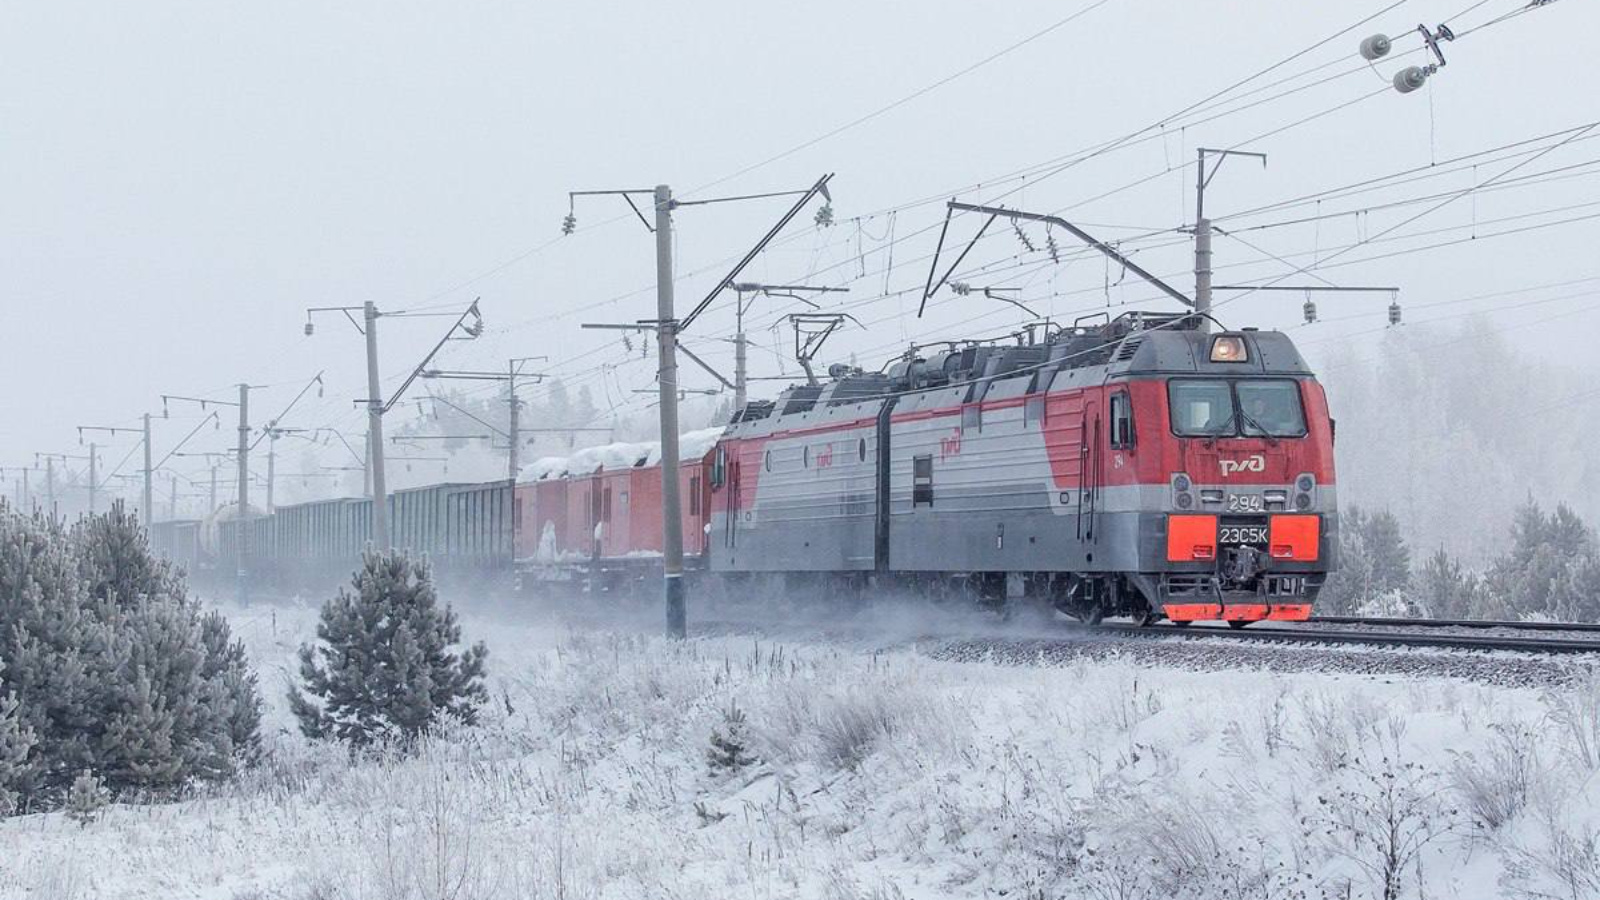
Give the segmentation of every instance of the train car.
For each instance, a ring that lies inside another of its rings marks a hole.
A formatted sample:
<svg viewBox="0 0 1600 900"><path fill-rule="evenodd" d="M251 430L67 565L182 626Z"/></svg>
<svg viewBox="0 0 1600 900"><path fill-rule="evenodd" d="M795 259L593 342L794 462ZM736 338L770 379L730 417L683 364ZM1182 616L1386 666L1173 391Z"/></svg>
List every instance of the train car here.
<svg viewBox="0 0 1600 900"><path fill-rule="evenodd" d="M451 511L448 556L452 566L486 574L498 572L510 565L513 555L516 513L513 491L514 483L510 478L486 483L461 487L450 496Z"/></svg>
<svg viewBox="0 0 1600 900"><path fill-rule="evenodd" d="M660 572L664 540L661 512L662 490L658 442L613 444L581 450L572 456L541 459L523 469L516 490L522 512L523 531L516 537L517 569L523 581L579 581L591 590L614 590ZM680 491L685 554L690 567L703 568L709 507L707 468L711 449L723 431L716 428L685 434L680 441Z"/></svg>
<svg viewBox="0 0 1600 900"><path fill-rule="evenodd" d="M203 565L209 565L209 561L201 547L200 533L202 524L199 520L168 520L151 523L149 531L150 544L155 551L191 573L197 573Z"/></svg>
<svg viewBox="0 0 1600 900"><path fill-rule="evenodd" d="M1264 619L1303 620L1333 563L1337 527L1331 421L1321 388L1286 334L1249 330L1211 334L1197 317L1134 313L1098 326L1063 329L1024 346L952 345L938 353L901 360L880 374L835 366L830 383L790 388L772 404L752 404L739 412L716 451L711 473L710 566L715 573L833 573L1001 598L1037 595L1086 620L1125 614L1140 622L1219 619L1238 625Z"/></svg>
<svg viewBox="0 0 1600 900"><path fill-rule="evenodd" d="M519 481L514 488L519 514L515 537L515 558L519 566L547 565L556 562L561 541L567 532L569 481L556 472L535 470L529 472L530 480Z"/></svg>

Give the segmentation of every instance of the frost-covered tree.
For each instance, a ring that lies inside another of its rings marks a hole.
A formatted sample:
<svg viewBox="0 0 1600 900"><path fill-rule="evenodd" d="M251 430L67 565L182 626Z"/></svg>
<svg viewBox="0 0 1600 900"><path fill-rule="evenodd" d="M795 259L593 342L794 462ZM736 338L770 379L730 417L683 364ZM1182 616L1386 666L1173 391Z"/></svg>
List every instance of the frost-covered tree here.
<svg viewBox="0 0 1600 900"><path fill-rule="evenodd" d="M16 728L31 735L35 746L11 777L26 806L45 807L61 802L74 779L85 770L95 771L110 790L171 791L190 779L227 778L255 748L260 701L242 649L219 616L208 616L188 596L180 573L152 557L139 523L119 506L106 515L84 519L69 530L61 523L0 507L0 655L7 663L0 675L0 697L15 697Z"/></svg>
<svg viewBox="0 0 1600 900"><path fill-rule="evenodd" d="M1564 503L1548 515L1531 499L1516 510L1506 551L1492 563L1486 586L1509 618L1544 617L1575 621L1600 621L1600 550L1592 530Z"/></svg>
<svg viewBox="0 0 1600 900"><path fill-rule="evenodd" d="M1341 512L1339 543L1339 567L1329 579L1319 599L1322 610L1330 614L1349 614L1379 608L1392 613L1411 613L1411 602L1406 593L1410 583L1410 552L1395 516L1386 509L1372 513L1355 506Z"/></svg>
<svg viewBox="0 0 1600 900"><path fill-rule="evenodd" d="M1423 565L1416 579L1414 599L1420 613L1435 618L1464 618L1483 617L1482 594L1479 577L1467 570L1441 546Z"/></svg>
<svg viewBox="0 0 1600 900"><path fill-rule="evenodd" d="M19 797L18 791L29 753L35 743L33 732L24 726L18 714L18 701L14 694L0 694L0 816L10 815L16 808ZM5 660L0 657L0 676L4 675Z"/></svg>
<svg viewBox="0 0 1600 900"><path fill-rule="evenodd" d="M368 552L352 580L354 591L344 588L323 606L318 631L320 645L306 644L299 649L300 671L306 691L291 687L288 698L304 734L314 738L333 738L358 746L390 740L408 743L446 715L471 723L487 695L482 679L487 649L481 642L458 653L453 648L462 638L454 610L439 603L428 565L399 552Z"/></svg>

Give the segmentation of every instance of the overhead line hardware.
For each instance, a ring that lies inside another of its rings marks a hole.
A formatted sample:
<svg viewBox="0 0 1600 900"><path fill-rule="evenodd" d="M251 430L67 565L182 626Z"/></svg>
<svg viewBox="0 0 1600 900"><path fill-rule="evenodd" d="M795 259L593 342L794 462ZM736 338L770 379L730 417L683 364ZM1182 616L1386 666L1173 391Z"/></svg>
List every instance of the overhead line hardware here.
<svg viewBox="0 0 1600 900"><path fill-rule="evenodd" d="M918 312L920 319L928 300L947 280L994 219L1000 216L1015 221L1034 221L1046 223L1061 228L1142 278L1165 293L1191 308L1196 305L1193 300L1135 263L1117 250L1059 216L1034 213L1002 207L962 203L952 200L947 203L947 229L951 212L957 211L987 213L989 217L952 266L936 284L932 281L942 249L944 233L930 265L929 286L925 289Z"/></svg>

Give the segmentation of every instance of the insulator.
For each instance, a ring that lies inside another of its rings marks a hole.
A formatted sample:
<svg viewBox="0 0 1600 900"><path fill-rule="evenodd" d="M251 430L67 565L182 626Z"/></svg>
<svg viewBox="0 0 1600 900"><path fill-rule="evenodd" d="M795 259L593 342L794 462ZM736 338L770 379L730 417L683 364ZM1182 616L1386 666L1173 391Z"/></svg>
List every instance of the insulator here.
<svg viewBox="0 0 1600 900"><path fill-rule="evenodd" d="M1424 86L1429 74L1424 68L1415 66L1404 68L1394 76L1393 83L1396 90L1403 94L1409 93L1419 89Z"/></svg>
<svg viewBox="0 0 1600 900"><path fill-rule="evenodd" d="M1362 40L1360 47L1360 54L1366 61L1375 61L1388 55L1392 48L1392 42L1386 35L1379 33Z"/></svg>
<svg viewBox="0 0 1600 900"><path fill-rule="evenodd" d="M569 212L564 218L561 232L565 235L571 235L575 231L577 222L575 214Z"/></svg>
<svg viewBox="0 0 1600 900"><path fill-rule="evenodd" d="M1390 304L1388 311L1388 320L1390 325L1397 325L1401 323L1402 319L1402 309L1396 300Z"/></svg>
<svg viewBox="0 0 1600 900"><path fill-rule="evenodd" d="M307 337L313 335L314 331L314 324L310 321L306 321L304 328L304 333Z"/></svg>
<svg viewBox="0 0 1600 900"><path fill-rule="evenodd" d="M826 203L817 210L814 216L814 222L817 227L821 228L832 227L835 223L834 218L834 214L831 203Z"/></svg>
<svg viewBox="0 0 1600 900"><path fill-rule="evenodd" d="M1304 320L1306 324L1311 324L1317 322L1317 307L1314 301L1307 299L1303 306Z"/></svg>
<svg viewBox="0 0 1600 900"><path fill-rule="evenodd" d="M1027 252L1036 252L1036 248L1023 230L1018 222L1013 221L1013 227L1017 238Z"/></svg>

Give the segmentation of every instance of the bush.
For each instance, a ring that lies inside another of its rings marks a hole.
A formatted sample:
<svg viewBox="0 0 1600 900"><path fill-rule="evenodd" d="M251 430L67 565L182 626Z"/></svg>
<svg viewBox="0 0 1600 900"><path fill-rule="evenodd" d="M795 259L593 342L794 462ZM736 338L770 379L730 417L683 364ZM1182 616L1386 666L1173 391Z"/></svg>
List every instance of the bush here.
<svg viewBox="0 0 1600 900"><path fill-rule="evenodd" d="M0 791L20 793L25 806L44 808L63 803L74 780L85 770L97 772L110 792L135 789L169 794L190 779L226 779L254 749L261 703L241 645L232 640L225 620L205 613L188 597L181 572L152 555L140 524L119 503L104 515L81 519L72 527L0 506L0 655L8 662L0 674ZM30 743L20 758L15 748Z"/></svg>
<svg viewBox="0 0 1600 900"><path fill-rule="evenodd" d="M357 746L393 740L408 745L446 715L474 724L478 707L488 698L482 679L487 650L481 642L458 654L450 648L460 641L460 628L452 608L440 607L428 565L396 552L368 552L351 582L355 593L343 588L323 607L317 633L322 646L302 645L298 654L306 694L291 686L288 697L303 733L312 738L333 738Z"/></svg>

